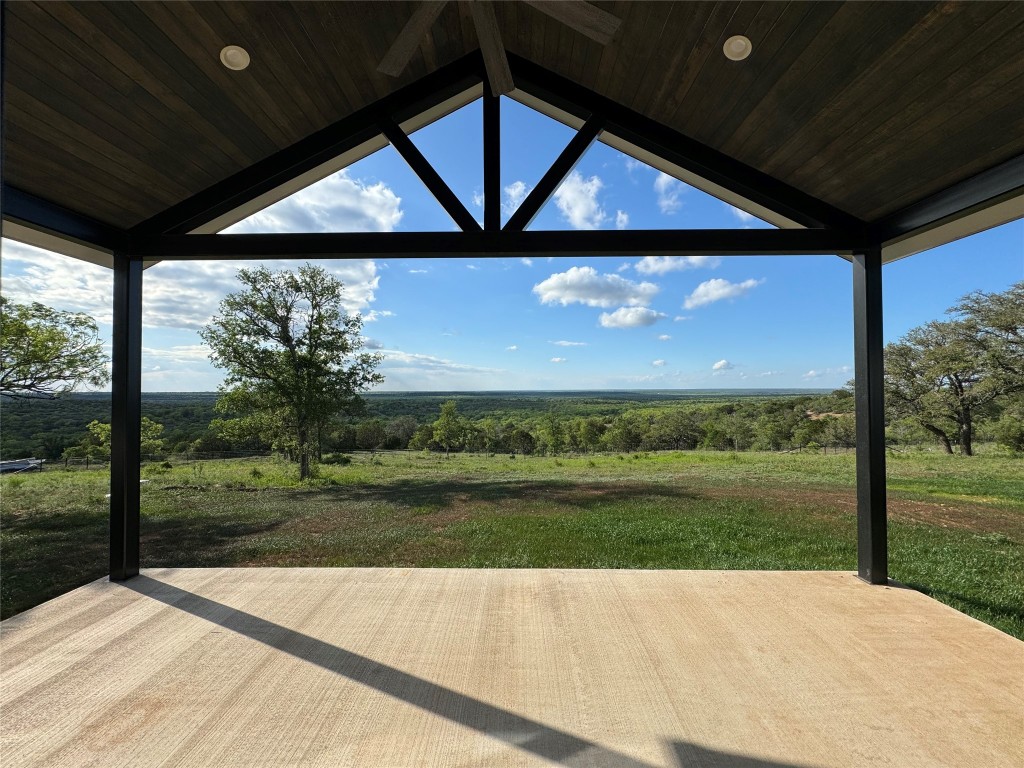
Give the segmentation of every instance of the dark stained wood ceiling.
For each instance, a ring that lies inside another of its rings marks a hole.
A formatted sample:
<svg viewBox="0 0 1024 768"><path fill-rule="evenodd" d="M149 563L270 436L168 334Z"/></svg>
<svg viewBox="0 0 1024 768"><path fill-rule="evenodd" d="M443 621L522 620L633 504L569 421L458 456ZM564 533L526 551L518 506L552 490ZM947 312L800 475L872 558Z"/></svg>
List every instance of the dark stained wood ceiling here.
<svg viewBox="0 0 1024 768"><path fill-rule="evenodd" d="M1024 153L1024 3L596 2L624 21L615 42L603 47L526 4L495 3L504 46L512 52L862 219L873 221ZM119 3L13 2L6 6L5 183L117 227L131 227L476 49L475 33L467 9L450 2L400 78L390 78L375 69L415 7L414 2L281 2ZM227 71L217 54L228 43L244 45L253 57L245 72ZM745 62L731 62L722 55L722 43L731 34L746 34L755 50Z"/></svg>

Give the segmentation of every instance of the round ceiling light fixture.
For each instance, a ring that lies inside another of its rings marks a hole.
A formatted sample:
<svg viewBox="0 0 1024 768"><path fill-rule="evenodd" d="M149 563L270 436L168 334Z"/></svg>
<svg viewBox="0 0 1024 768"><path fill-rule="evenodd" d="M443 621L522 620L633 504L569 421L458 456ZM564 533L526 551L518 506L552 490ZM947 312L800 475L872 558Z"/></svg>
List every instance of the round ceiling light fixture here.
<svg viewBox="0 0 1024 768"><path fill-rule="evenodd" d="M240 71L245 69L249 66L251 59L249 54L245 49L240 46L234 45L227 45L220 52L220 60L226 68L236 71Z"/></svg>
<svg viewBox="0 0 1024 768"><path fill-rule="evenodd" d="M752 43L746 36L740 35L734 35L726 40L723 47L723 52L728 59L735 61L740 61L746 59L752 51Z"/></svg>

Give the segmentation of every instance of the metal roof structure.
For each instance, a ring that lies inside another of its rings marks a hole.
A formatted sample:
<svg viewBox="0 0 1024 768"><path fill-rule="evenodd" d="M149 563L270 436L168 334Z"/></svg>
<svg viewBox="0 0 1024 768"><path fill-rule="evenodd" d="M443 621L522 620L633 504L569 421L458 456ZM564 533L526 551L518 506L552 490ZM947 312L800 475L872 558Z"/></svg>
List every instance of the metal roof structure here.
<svg viewBox="0 0 1024 768"><path fill-rule="evenodd" d="M112 578L125 578L138 571L138 437L143 267L162 259L555 255L840 254L853 262L857 399L860 574L872 582L886 581L884 457L881 381L881 264L1024 215L1024 3L886 2L490 2L3 2L3 235L115 268L114 415L115 468L112 480ZM526 229L533 217L594 140L604 142L778 226L775 230L709 230L546 232ZM215 232L391 143L463 230L451 233L336 233L220 236ZM505 94L573 127L576 135L504 228L499 216L499 94ZM479 226L412 143L407 134L478 98L483 99L485 221ZM219 54L232 43L249 51L249 67L233 72ZM723 54L735 34L747 37L753 53L738 62Z"/></svg>

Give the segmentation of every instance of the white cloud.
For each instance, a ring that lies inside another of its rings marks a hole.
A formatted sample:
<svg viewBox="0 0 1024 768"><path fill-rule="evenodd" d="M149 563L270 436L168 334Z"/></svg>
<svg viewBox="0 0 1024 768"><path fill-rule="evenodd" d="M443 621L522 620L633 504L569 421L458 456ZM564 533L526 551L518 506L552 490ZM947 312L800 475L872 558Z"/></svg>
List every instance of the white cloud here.
<svg viewBox="0 0 1024 768"><path fill-rule="evenodd" d="M755 287L763 283L765 279L759 280L749 279L740 283L732 283L724 279L716 278L701 283L684 301L684 308L692 309L726 299L736 298L747 293Z"/></svg>
<svg viewBox="0 0 1024 768"><path fill-rule="evenodd" d="M533 287L533 292L539 296L542 303L559 303L564 306L573 303L579 303L595 307L610 307L617 304L640 305L648 305L658 291L659 287L649 282L637 283L613 274L601 275L592 267L571 267L567 272L554 274Z"/></svg>
<svg viewBox="0 0 1024 768"><path fill-rule="evenodd" d="M507 216L511 216L527 196L532 188L527 186L522 180L517 180L503 188L504 198L502 202L502 210Z"/></svg>
<svg viewBox="0 0 1024 768"><path fill-rule="evenodd" d="M589 345L585 342L578 342L562 340L556 341L550 341L549 343L557 346L566 347L580 347Z"/></svg>
<svg viewBox="0 0 1024 768"><path fill-rule="evenodd" d="M483 194L478 191L474 191L472 197L472 201L474 205L479 208L483 207L485 199Z"/></svg>
<svg viewBox="0 0 1024 768"><path fill-rule="evenodd" d="M577 171L573 171L562 183L554 193L555 203L564 218L574 229L591 230L599 228L607 217L597 200L598 195L604 184L597 175L584 179Z"/></svg>
<svg viewBox="0 0 1024 768"><path fill-rule="evenodd" d="M428 270L424 269L411 269L407 271L411 274L424 274L428 273Z"/></svg>
<svg viewBox="0 0 1024 768"><path fill-rule="evenodd" d="M177 365L208 361L211 351L208 346L201 344L193 345L178 345L163 349L143 347L142 352L144 358L160 360Z"/></svg>
<svg viewBox="0 0 1024 768"><path fill-rule="evenodd" d="M395 313L389 310L370 310L372 311L360 313L364 323L368 323L375 322L383 318L395 317Z"/></svg>
<svg viewBox="0 0 1024 768"><path fill-rule="evenodd" d="M666 334L662 334L657 337L659 341L661 341L666 342L671 340L672 338L670 335Z"/></svg>
<svg viewBox="0 0 1024 768"><path fill-rule="evenodd" d="M630 306L632 307L622 307L611 313L601 313L599 320L601 326L607 328L632 328L650 326L667 315L644 307Z"/></svg>
<svg viewBox="0 0 1024 768"><path fill-rule="evenodd" d="M673 318L673 322L680 322L689 320L692 319L688 316L687 316L678 315Z"/></svg>
<svg viewBox="0 0 1024 768"><path fill-rule="evenodd" d="M753 215L728 203L723 203L736 218L741 222L745 224L759 219Z"/></svg>
<svg viewBox="0 0 1024 768"><path fill-rule="evenodd" d="M552 358L551 358L550 362L555 363L563 363L567 361L567 359L566 358L558 357L554 357Z"/></svg>
<svg viewBox="0 0 1024 768"><path fill-rule="evenodd" d="M532 267L533 265L533 261L531 258L527 257L522 257L520 260L522 264L528 267Z"/></svg>
<svg viewBox="0 0 1024 768"><path fill-rule="evenodd" d="M658 207L662 214L671 215L678 211L682 206L681 195L684 190L684 184L677 179L660 171L654 183L654 189L657 194Z"/></svg>
<svg viewBox="0 0 1024 768"><path fill-rule="evenodd" d="M363 347L367 350L380 350L384 349L384 344L378 340L370 337L362 337Z"/></svg>
<svg viewBox="0 0 1024 768"><path fill-rule="evenodd" d="M620 273L626 271L631 268L632 264L626 262L617 267L616 272Z"/></svg>
<svg viewBox="0 0 1024 768"><path fill-rule="evenodd" d="M713 364L712 369L714 371L721 371L730 370L736 367L731 363L725 359L722 359Z"/></svg>
<svg viewBox="0 0 1024 768"><path fill-rule="evenodd" d="M7 239L2 239L3 273L3 294L14 303L38 302L63 311L84 312L100 322L110 324L112 317L113 272L109 269L66 257L38 248Z"/></svg>
<svg viewBox="0 0 1024 768"><path fill-rule="evenodd" d="M720 262L720 258L707 256L648 256L643 258L635 266L636 270L643 274L663 274L674 271L702 268L716 268Z"/></svg>
<svg viewBox="0 0 1024 768"><path fill-rule="evenodd" d="M771 377L781 375L785 372L781 371L769 370L770 371L765 371L757 374L756 373L757 377Z"/></svg>
<svg viewBox="0 0 1024 768"><path fill-rule="evenodd" d="M224 233L342 232L392 232L402 219L401 200L384 182L369 183L362 179L349 178L347 170L342 170L310 186L227 228Z"/></svg>
<svg viewBox="0 0 1024 768"><path fill-rule="evenodd" d="M652 361L651 365L655 367L662 367L666 365L666 361L662 359L660 359Z"/></svg>
<svg viewBox="0 0 1024 768"><path fill-rule="evenodd" d="M466 264L465 267L470 270L474 271L479 270L479 266L472 264Z"/></svg>
<svg viewBox="0 0 1024 768"><path fill-rule="evenodd" d="M621 230L626 229L629 223L629 214L622 210L617 210L615 218L615 223L616 229Z"/></svg>
<svg viewBox="0 0 1024 768"><path fill-rule="evenodd" d="M518 345L511 345L507 347L506 346L506 351L517 351L518 349Z"/></svg>
<svg viewBox="0 0 1024 768"><path fill-rule="evenodd" d="M802 378L806 380L812 380L827 377L849 376L853 371L852 367L847 365L836 367L830 367L819 370L813 369L804 374Z"/></svg>
<svg viewBox="0 0 1024 768"><path fill-rule="evenodd" d="M635 171L647 167L645 164L627 155L621 154L625 159L625 166L628 173L631 174Z"/></svg>

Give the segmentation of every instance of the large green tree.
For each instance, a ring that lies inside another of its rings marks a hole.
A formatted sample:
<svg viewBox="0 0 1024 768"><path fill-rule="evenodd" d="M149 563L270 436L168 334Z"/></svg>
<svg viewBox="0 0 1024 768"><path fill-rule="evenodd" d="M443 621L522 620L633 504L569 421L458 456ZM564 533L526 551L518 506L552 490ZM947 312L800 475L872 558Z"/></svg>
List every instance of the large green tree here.
<svg viewBox="0 0 1024 768"><path fill-rule="evenodd" d="M1022 281L1003 293L974 292L964 297L958 305L950 310L951 320L931 322L913 329L897 342L885 347L885 379L886 405L892 418L910 417L935 437L946 452L952 453L954 440L964 455L972 455L976 420L990 411L999 399L1024 388L1024 285Z"/></svg>
<svg viewBox="0 0 1024 768"><path fill-rule="evenodd" d="M97 323L86 314L59 311L38 303L21 305L0 297L0 394L16 397L52 396L84 386L100 387L109 380L106 356L99 340Z"/></svg>
<svg viewBox="0 0 1024 768"><path fill-rule="evenodd" d="M221 303L219 313L199 334L211 349L211 361L228 372L222 389L230 397L232 410L275 415L294 438L301 479L311 477L311 458L319 454L319 435L335 415L358 405L358 392L384 380L376 370L382 358L378 355L362 352L361 317L346 314L343 308L343 284L322 268L307 264L294 271L273 272L263 267L238 271L243 290L228 295Z"/></svg>

